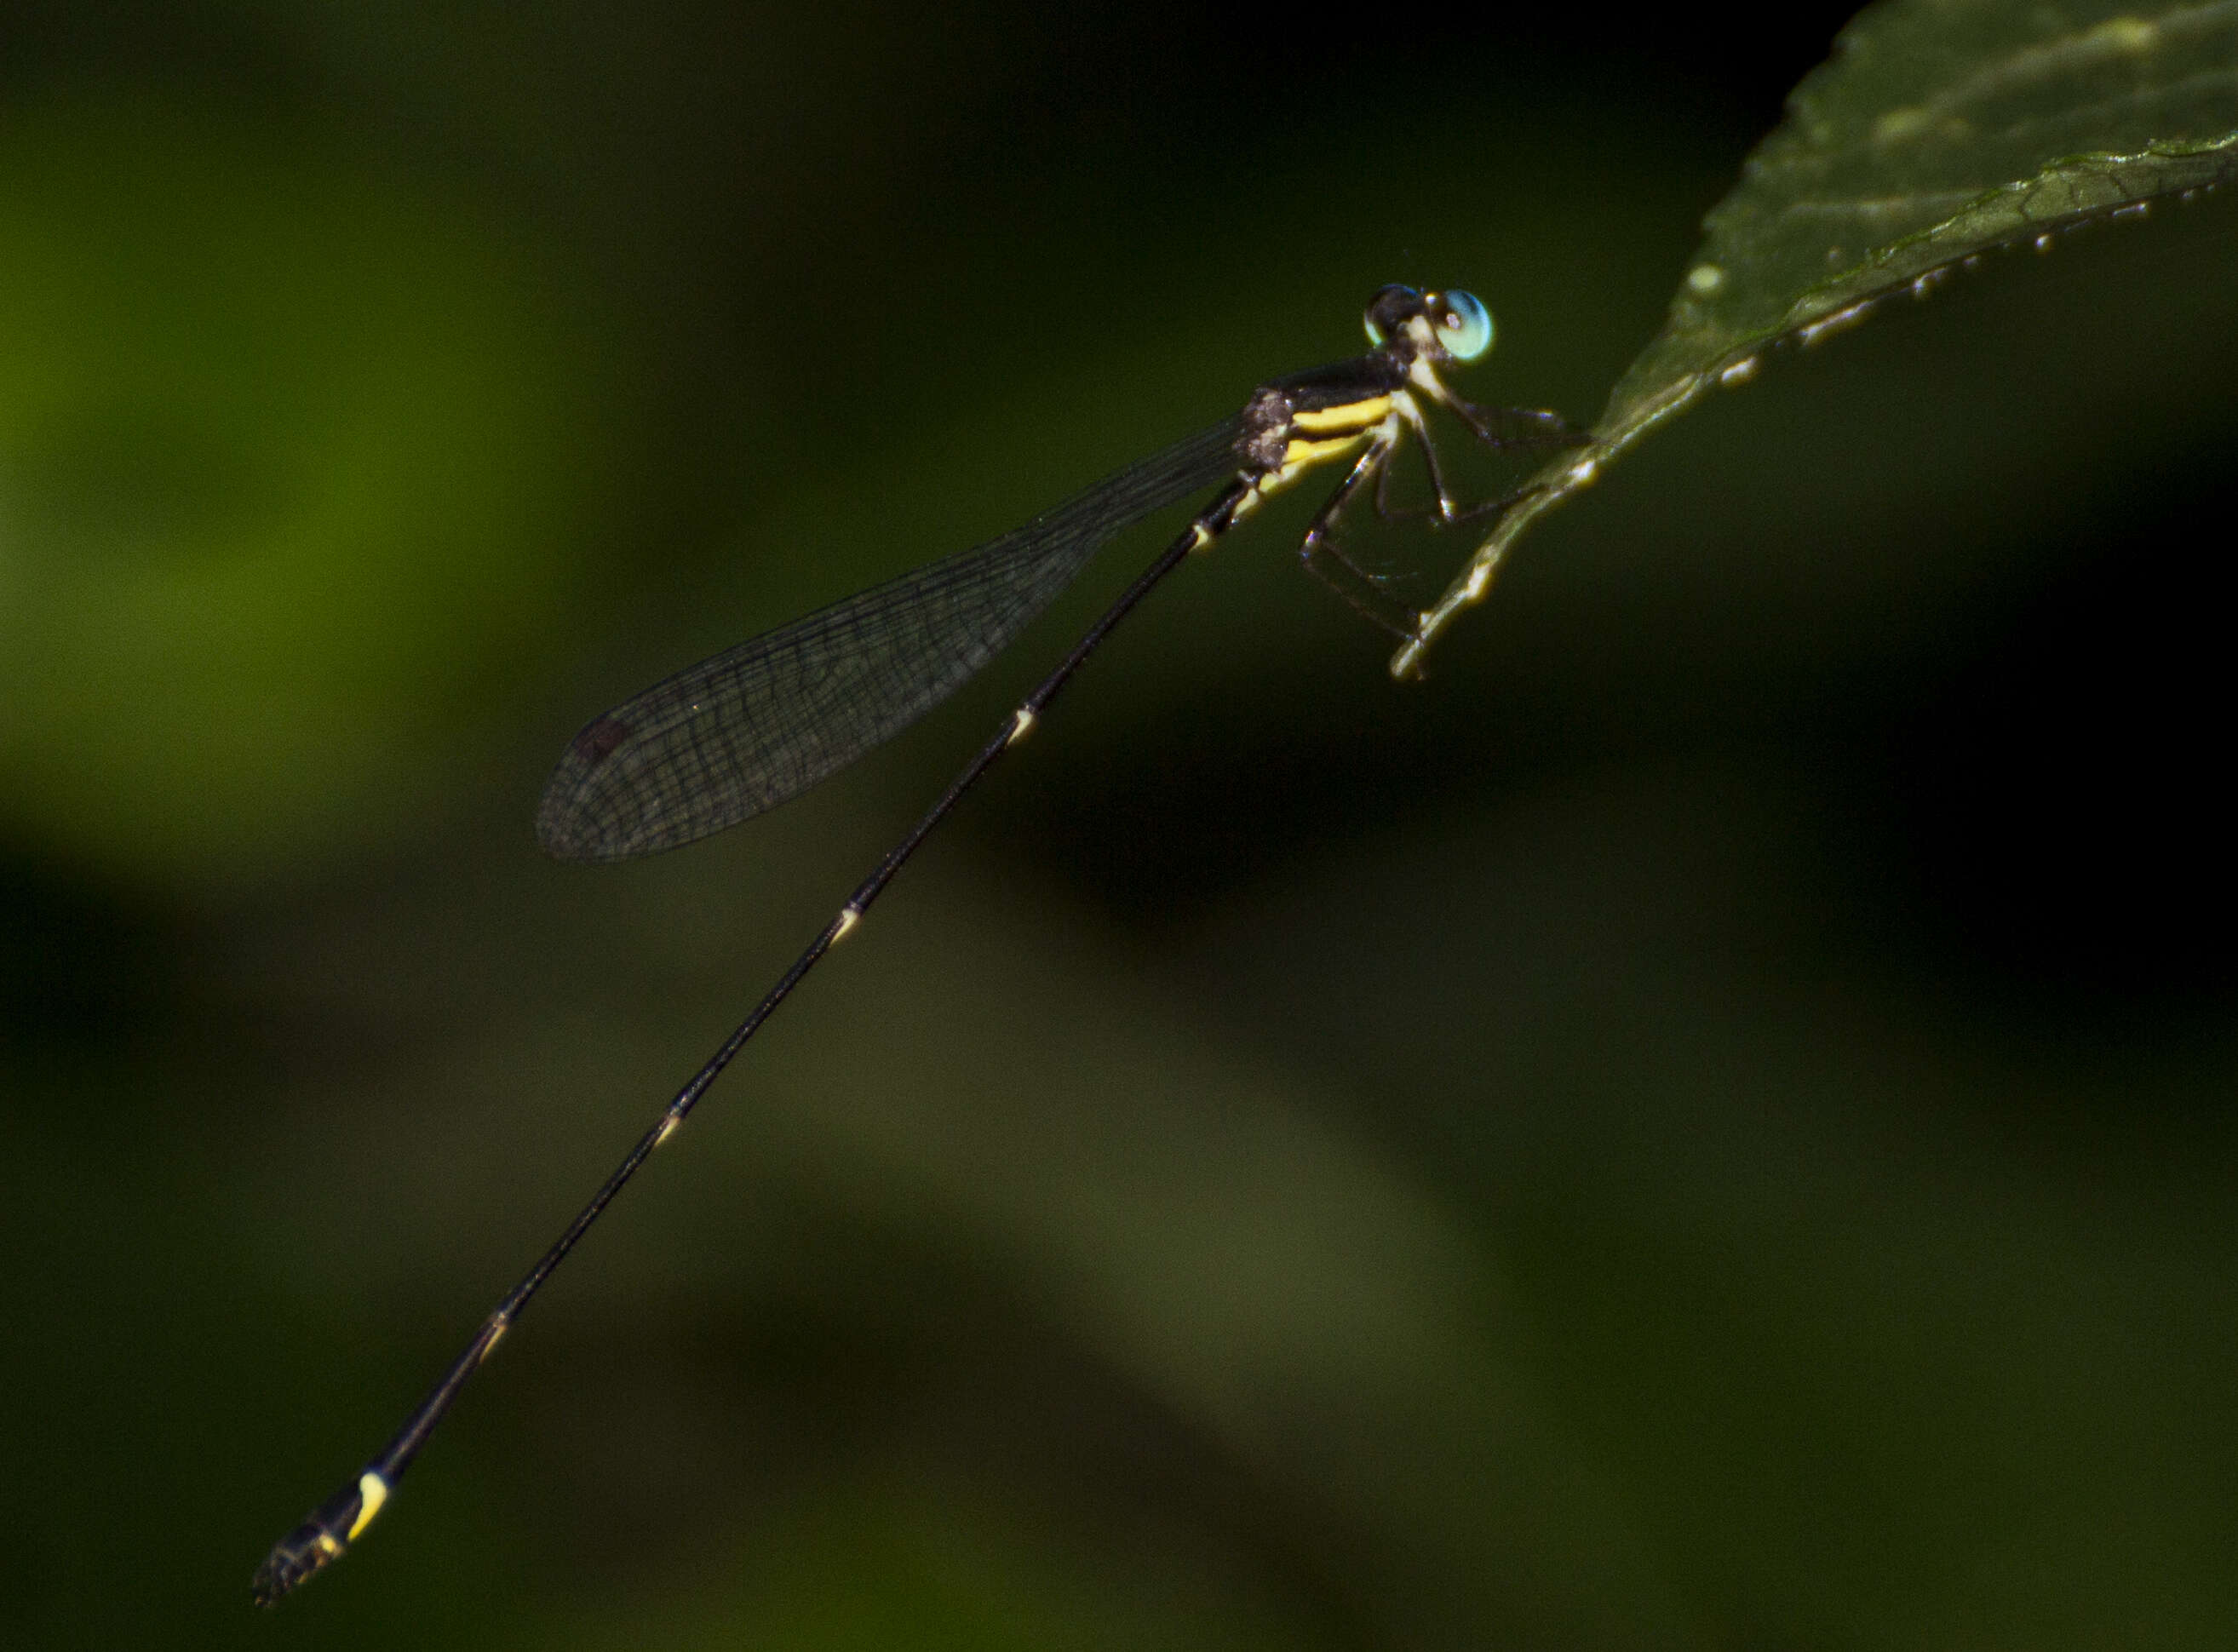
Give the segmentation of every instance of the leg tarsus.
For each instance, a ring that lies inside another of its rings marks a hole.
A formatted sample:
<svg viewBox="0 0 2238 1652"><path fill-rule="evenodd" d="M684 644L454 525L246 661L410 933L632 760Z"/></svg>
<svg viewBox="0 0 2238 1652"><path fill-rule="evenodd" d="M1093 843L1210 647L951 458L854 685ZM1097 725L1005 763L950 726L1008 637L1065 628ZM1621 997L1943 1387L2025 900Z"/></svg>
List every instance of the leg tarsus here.
<svg viewBox="0 0 2238 1652"><path fill-rule="evenodd" d="M1470 403L1448 393L1444 402L1484 444L1497 450L1513 448L1564 448L1588 445L1593 439L1590 433L1569 424L1561 415L1546 410L1512 408L1486 409Z"/></svg>
<svg viewBox="0 0 2238 1652"><path fill-rule="evenodd" d="M1361 571L1321 534L1309 534L1299 551L1301 561L1308 572L1333 591L1367 620L1404 642L1418 638L1420 614L1390 598L1381 589L1386 581Z"/></svg>

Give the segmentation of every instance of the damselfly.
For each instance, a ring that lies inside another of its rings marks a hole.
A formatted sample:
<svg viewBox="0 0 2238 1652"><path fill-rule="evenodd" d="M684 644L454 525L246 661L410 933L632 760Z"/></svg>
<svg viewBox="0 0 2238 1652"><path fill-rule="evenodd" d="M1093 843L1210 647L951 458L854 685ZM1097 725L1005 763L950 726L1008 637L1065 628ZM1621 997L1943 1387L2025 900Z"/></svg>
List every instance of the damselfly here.
<svg viewBox="0 0 2238 1652"><path fill-rule="evenodd" d="M1262 385L1237 415L1116 474L1013 532L861 593L683 671L591 723L572 742L546 788L537 821L542 846L560 858L612 862L675 848L742 821L797 795L888 739L955 691L1045 609L1113 535L1158 510L1218 484L1217 492L1024 700L685 1087L526 1276L504 1298L394 1437L356 1476L272 1550L253 1580L256 1600L269 1605L341 1555L361 1536L467 1383L556 1267L774 1011L864 914L923 842L1007 749L1022 738L1109 633L1189 555L1207 551L1267 499L1310 471L1349 459L1349 469L1312 519L1300 549L1304 563L1378 624L1410 637L1415 621L1344 552L1334 536L1341 512L1367 483L1387 516L1392 457L1410 432L1423 456L1440 521L1462 519L1436 459L1423 404L1446 408L1493 448L1560 446L1583 439L1552 413L1473 407L1447 389L1439 370L1482 357L1493 343L1493 321L1483 304L1465 291L1421 292L1394 284L1375 294L1365 314L1368 354Z"/></svg>

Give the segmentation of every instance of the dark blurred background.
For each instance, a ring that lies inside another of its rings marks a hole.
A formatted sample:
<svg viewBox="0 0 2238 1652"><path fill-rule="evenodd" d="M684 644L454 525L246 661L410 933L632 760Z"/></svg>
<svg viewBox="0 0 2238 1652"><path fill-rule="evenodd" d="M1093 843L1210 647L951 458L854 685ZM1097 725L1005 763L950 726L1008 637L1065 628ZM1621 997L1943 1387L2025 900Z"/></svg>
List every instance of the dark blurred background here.
<svg viewBox="0 0 2238 1652"><path fill-rule="evenodd" d="M1659 321L1709 208L1845 16L1838 4L1741 25L1659 10L1362 14L1321 31L1263 8L172 3L12 3L0 24L0 1640L11 1646L1335 1649L2228 1646L2238 1628L2233 882L2226 803L2238 214L2218 200L2005 257L1704 407L1550 523L1412 687L1386 678L1387 643L1295 569L1301 498L1159 596L746 1058L524 1322L352 1559L269 1620L251 1615L246 1579L266 1547L381 1442L489 1305L1155 536L1123 545L981 684L858 770L725 839L620 871L540 861L528 824L545 769L584 718L700 653L1015 521L1234 406L1257 380L1354 351L1364 298L1389 279L1473 287L1503 326L1469 393L1587 417ZM1430 598L1469 545L1425 533L1394 541Z"/></svg>

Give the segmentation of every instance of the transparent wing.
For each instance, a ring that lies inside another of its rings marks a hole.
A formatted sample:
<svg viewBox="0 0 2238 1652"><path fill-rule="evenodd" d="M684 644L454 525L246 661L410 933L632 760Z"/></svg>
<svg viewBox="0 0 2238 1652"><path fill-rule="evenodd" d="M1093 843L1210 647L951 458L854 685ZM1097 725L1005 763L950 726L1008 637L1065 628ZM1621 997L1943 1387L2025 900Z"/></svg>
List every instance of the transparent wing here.
<svg viewBox="0 0 2238 1652"><path fill-rule="evenodd" d="M673 676L587 724L574 738L547 784L538 814L538 836L546 852L566 860L612 861L675 848L754 816L803 791L895 735L955 691L1053 601L1110 537L1152 512L1223 480L1239 467L1234 447L1241 420L1228 420L1117 473L1017 529L960 554L935 562L745 643Z"/></svg>

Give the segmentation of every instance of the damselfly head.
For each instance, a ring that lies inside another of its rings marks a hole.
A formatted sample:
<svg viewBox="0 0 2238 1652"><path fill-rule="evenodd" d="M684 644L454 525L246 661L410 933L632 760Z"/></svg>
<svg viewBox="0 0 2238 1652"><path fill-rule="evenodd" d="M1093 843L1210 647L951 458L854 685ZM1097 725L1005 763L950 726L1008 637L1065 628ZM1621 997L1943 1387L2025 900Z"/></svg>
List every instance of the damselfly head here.
<svg viewBox="0 0 2238 1652"><path fill-rule="evenodd" d="M1369 342L1381 349L1391 340L1404 338L1418 352L1440 360L1473 361L1488 351L1494 339L1494 325L1488 309L1474 295L1459 289L1425 293L1402 285L1382 287L1372 299L1363 319Z"/></svg>

